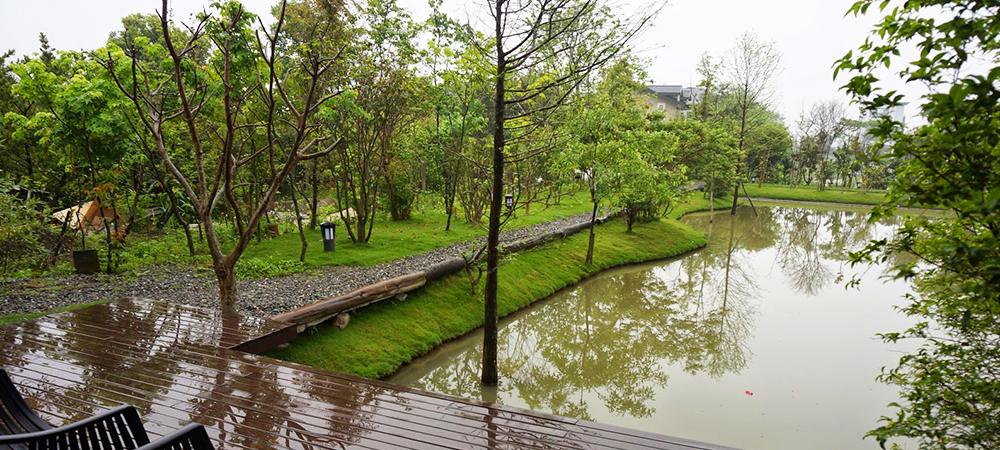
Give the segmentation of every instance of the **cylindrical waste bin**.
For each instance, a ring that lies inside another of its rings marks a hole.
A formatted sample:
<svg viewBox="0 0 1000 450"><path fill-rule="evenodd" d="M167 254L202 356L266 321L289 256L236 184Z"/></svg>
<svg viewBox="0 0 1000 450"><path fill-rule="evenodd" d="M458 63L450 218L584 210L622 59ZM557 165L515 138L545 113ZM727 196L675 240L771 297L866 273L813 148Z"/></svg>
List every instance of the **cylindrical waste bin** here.
<svg viewBox="0 0 1000 450"><path fill-rule="evenodd" d="M323 240L324 247L324 251L333 252L335 249L335 233L336 223L328 222L324 222L320 224L320 228Z"/></svg>
<svg viewBox="0 0 1000 450"><path fill-rule="evenodd" d="M73 251L73 261L76 274L93 274L99 272L99 264L97 250L79 250L77 251Z"/></svg>

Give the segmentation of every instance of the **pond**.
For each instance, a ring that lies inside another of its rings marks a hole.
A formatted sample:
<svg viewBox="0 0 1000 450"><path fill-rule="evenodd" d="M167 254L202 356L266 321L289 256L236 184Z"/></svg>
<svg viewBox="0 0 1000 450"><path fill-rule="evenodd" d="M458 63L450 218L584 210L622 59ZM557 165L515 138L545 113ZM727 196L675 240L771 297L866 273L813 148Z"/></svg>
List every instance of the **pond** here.
<svg viewBox="0 0 1000 450"><path fill-rule="evenodd" d="M481 332L449 343L398 371L390 381L418 388L745 449L878 449L876 441L862 438L898 398L895 390L875 381L883 366L894 366L904 348L883 343L876 333L903 330L910 321L892 308L909 290L906 283L885 278L884 267L849 267L846 252L861 248L870 239L891 234L895 220L869 224L866 211L782 205L757 206L759 217L745 206L734 217L727 212L691 215L682 220L710 236L706 248L676 259L606 271L502 321L500 335L500 387L484 390L478 382L481 352ZM844 283L856 275L862 279L860 289L845 289Z"/></svg>

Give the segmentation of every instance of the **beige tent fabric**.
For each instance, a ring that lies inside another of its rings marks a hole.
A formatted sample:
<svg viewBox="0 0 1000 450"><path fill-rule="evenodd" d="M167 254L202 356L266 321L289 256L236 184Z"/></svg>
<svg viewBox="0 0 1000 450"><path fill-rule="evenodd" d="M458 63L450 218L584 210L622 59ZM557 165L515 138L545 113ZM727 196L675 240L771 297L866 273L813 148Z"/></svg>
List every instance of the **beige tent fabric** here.
<svg viewBox="0 0 1000 450"><path fill-rule="evenodd" d="M90 201L80 205L68 208L56 212L52 215L60 224L69 219L69 225L71 229L82 229L89 231L103 229L103 223L101 215L101 209L96 201ZM117 220L121 225L126 219L117 211L107 206L104 210L105 216L110 220Z"/></svg>

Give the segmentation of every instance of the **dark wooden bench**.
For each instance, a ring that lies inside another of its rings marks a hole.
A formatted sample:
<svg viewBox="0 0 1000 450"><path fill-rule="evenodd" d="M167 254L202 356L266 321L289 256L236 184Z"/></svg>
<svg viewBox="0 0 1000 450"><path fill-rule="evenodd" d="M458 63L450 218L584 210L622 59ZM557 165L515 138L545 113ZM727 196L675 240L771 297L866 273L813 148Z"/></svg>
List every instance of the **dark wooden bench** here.
<svg viewBox="0 0 1000 450"><path fill-rule="evenodd" d="M140 448L139 450L214 450L214 446L211 442L203 425L192 423L147 445Z"/></svg>
<svg viewBox="0 0 1000 450"><path fill-rule="evenodd" d="M0 368L0 448L23 449L99 448L110 449L133 449L150 443L136 408L127 405L118 407L66 426L53 427L40 418L26 403L5 371Z"/></svg>
<svg viewBox="0 0 1000 450"><path fill-rule="evenodd" d="M6 372L0 368L0 448L41 450L70 449L174 450L215 450L203 425L194 423L151 443L134 406L123 405L69 425L58 427L52 427L34 412L20 394Z"/></svg>

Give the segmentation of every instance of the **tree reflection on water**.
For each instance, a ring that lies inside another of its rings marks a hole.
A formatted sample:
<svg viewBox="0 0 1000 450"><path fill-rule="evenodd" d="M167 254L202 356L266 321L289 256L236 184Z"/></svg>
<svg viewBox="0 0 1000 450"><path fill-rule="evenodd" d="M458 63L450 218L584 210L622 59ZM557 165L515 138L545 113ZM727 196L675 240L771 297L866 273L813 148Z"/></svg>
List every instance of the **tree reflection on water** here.
<svg viewBox="0 0 1000 450"><path fill-rule="evenodd" d="M874 235L865 212L825 211L781 207L764 207L756 218L749 208L739 209L738 214L694 215L684 220L710 237L706 248L671 262L614 270L586 281L504 321L500 338L502 385L485 395L478 380L481 351L477 337L446 346L427 359L406 367L391 380L419 388L500 402L516 397L529 408L590 420L594 399L613 414L642 418L654 415L653 399L669 382L666 367L677 367L689 374L704 374L716 379L745 369L754 355L748 344L757 327L761 280L782 274L794 291L811 297L831 285L848 251L861 247Z"/></svg>

